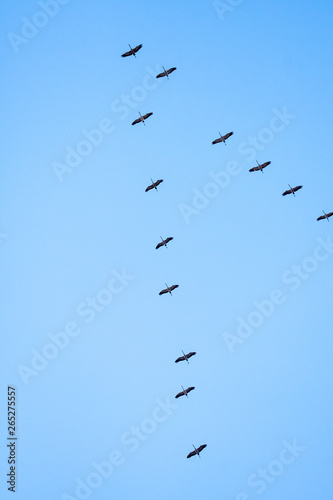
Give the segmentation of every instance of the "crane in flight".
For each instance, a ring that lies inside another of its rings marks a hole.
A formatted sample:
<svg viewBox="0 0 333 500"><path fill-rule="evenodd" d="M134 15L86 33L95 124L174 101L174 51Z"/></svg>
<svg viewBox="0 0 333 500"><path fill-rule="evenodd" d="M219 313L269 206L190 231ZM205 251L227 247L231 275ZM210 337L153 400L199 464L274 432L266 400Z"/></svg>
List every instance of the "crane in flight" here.
<svg viewBox="0 0 333 500"><path fill-rule="evenodd" d="M166 76L168 80L169 78L169 74L170 74L178 68L174 67L173 67L168 70L166 70L164 66L162 66L164 71L158 74L156 77L157 78L165 77Z"/></svg>
<svg viewBox="0 0 333 500"><path fill-rule="evenodd" d="M295 197L295 192L302 188L304 186L297 186L293 188L288 184L290 188L290 189L283 192L282 195L283 196L290 194L293 194Z"/></svg>
<svg viewBox="0 0 333 500"><path fill-rule="evenodd" d="M195 387L189 387L186 389L182 386L183 391L179 392L175 397L176 398L178 398L185 395L187 397L188 397L188 393L195 389Z"/></svg>
<svg viewBox="0 0 333 500"><path fill-rule="evenodd" d="M329 216L330 218L333 214L333 212L330 212L326 214L323 210L323 214L325 214L317 218L317 221L327 219L328 223L329 221Z"/></svg>
<svg viewBox="0 0 333 500"><path fill-rule="evenodd" d="M190 458L196 455L198 455L200 459L200 452L208 445L204 444L196 448L193 444L192 446L194 447L194 451L190 452L187 456L187 458Z"/></svg>
<svg viewBox="0 0 333 500"><path fill-rule="evenodd" d="M151 179L152 184L148 186L145 190L145 192L147 192L152 189L156 189L154 190L158 191L157 188L158 185L163 182L163 179L160 179L155 182Z"/></svg>
<svg viewBox="0 0 333 500"><path fill-rule="evenodd" d="M226 145L226 142L225 142L229 137L233 135L233 132L230 132L226 134L223 137L219 131L219 133L220 137L217 139L213 141L212 140L212 144L216 144L222 142Z"/></svg>
<svg viewBox="0 0 333 500"><path fill-rule="evenodd" d="M135 57L136 57L136 53L142 48L142 44L141 44L139 45L138 45L134 48L130 47L132 46L130 45L129 44L130 50L121 55L122 58L127 57L133 55Z"/></svg>
<svg viewBox="0 0 333 500"><path fill-rule="evenodd" d="M179 357L175 360L175 363L179 363L178 362L186 360L187 362L188 363L189 363L188 359L193 356L196 355L196 352L190 352L187 354L186 355L182 349L183 356Z"/></svg>
<svg viewBox="0 0 333 500"><path fill-rule="evenodd" d="M259 164L258 160L257 162L257 166L250 169L249 172L259 171L260 170L263 174L263 169L267 167L269 164L270 166L271 161L266 162L262 164Z"/></svg>
<svg viewBox="0 0 333 500"><path fill-rule="evenodd" d="M165 246L167 249L167 245L172 239L173 241L173 237L169 237L164 240L161 236L160 237L162 241L157 244L156 249L161 248L159 247Z"/></svg>
<svg viewBox="0 0 333 500"><path fill-rule="evenodd" d="M165 282L165 284L167 288L160 291L159 294L160 295L167 294L165 293L170 293L170 295L172 295L172 291L180 286L178 285L172 285L170 288Z"/></svg>
<svg viewBox="0 0 333 500"><path fill-rule="evenodd" d="M141 115L140 111L139 113L140 117L132 122L132 126L133 125L137 124L141 122L145 125L145 120L150 117L154 113L150 112L144 115Z"/></svg>

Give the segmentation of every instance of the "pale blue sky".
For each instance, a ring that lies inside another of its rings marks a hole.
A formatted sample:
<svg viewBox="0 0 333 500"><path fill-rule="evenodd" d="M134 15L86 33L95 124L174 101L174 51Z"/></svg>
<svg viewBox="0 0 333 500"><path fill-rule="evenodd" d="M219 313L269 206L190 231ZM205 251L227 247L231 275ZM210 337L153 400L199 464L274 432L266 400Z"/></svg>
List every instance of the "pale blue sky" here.
<svg viewBox="0 0 333 500"><path fill-rule="evenodd" d="M1 472L8 473L6 441L6 387L14 385L17 391L17 500L65 500L71 498L160 500L174 498L241 500L293 498L332 500L332 432L331 405L332 348L331 279L333 264L333 222L316 221L323 211L333 211L331 160L332 68L332 2L289 1L154 2L42 2L17 0L3 3L0 23L4 77L1 86L3 146L0 233L3 282L1 293L3 332L1 400L3 404ZM193 445L208 443L200 458L185 459ZM183 351L197 351L189 365L173 362ZM137 58L120 58L121 53L142 42ZM257 162L272 161L263 174L247 172ZM102 480L95 467L106 461L115 463ZM168 80L154 77L163 67L178 67ZM130 126L140 113L154 112L145 125ZM235 132L226 144L210 144L220 133ZM174 236L167 249L154 250L161 237ZM172 295L157 295L166 283L179 285ZM188 398L173 399L182 387L195 386ZM144 192L151 179L164 179L157 191ZM304 185L295 196L280 196L289 186ZM1 487L5 498L10 495L4 480ZM89 489L76 489L81 479ZM54 15L40 13L48 9L53 5Z"/></svg>

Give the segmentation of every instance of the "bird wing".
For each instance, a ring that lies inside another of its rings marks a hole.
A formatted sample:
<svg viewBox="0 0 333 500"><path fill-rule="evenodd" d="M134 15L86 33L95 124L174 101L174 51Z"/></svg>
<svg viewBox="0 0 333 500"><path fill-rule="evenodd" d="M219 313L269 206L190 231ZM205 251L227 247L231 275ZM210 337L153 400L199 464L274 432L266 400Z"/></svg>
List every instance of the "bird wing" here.
<svg viewBox="0 0 333 500"><path fill-rule="evenodd" d="M172 285L170 288L171 292L172 291L180 286L178 285Z"/></svg>
<svg viewBox="0 0 333 500"><path fill-rule="evenodd" d="M185 360L184 356L180 356L182 357L178 357L175 361L175 363L177 363L181 361L184 361Z"/></svg>
<svg viewBox="0 0 333 500"><path fill-rule="evenodd" d="M219 138L217 139L213 141L212 140L212 144L216 144L217 143L222 142L223 139L221 138Z"/></svg>
<svg viewBox="0 0 333 500"><path fill-rule="evenodd" d="M160 78L165 76L165 75L164 71L163 73L159 73L156 77L156 78Z"/></svg>
<svg viewBox="0 0 333 500"><path fill-rule="evenodd" d="M173 240L173 237L169 237L165 239L165 243L167 244L168 243L172 240Z"/></svg>
<svg viewBox="0 0 333 500"><path fill-rule="evenodd" d="M183 391L179 392L175 397L176 398L178 398L185 395L185 392Z"/></svg>
<svg viewBox="0 0 333 500"><path fill-rule="evenodd" d="M324 215L323 215L319 217L318 216L317 221L322 220L326 218Z"/></svg>
<svg viewBox="0 0 333 500"><path fill-rule="evenodd" d="M262 167L263 168L264 168L271 164L271 161L267 161L269 162L266 162L261 165Z"/></svg>
<svg viewBox="0 0 333 500"><path fill-rule="evenodd" d="M192 457L196 455L196 453L197 452L193 451L191 452L187 455L187 459L188 458Z"/></svg>
<svg viewBox="0 0 333 500"><path fill-rule="evenodd" d="M167 289L163 289L163 290L159 292L159 295L161 295L169 292L168 291Z"/></svg>
<svg viewBox="0 0 333 500"><path fill-rule="evenodd" d="M129 52L125 52L125 53L120 56L122 57L126 57L132 55L132 51L127 51Z"/></svg>
<svg viewBox="0 0 333 500"><path fill-rule="evenodd" d="M145 119L146 119L152 115L154 113L151 112L146 114L142 117Z"/></svg>
<svg viewBox="0 0 333 500"><path fill-rule="evenodd" d="M159 181L158 179L155 183L156 187L157 186L164 181L161 179Z"/></svg>
<svg viewBox="0 0 333 500"><path fill-rule="evenodd" d="M297 191L303 187L302 185L298 186L297 185L294 189L293 187L294 191Z"/></svg>
<svg viewBox="0 0 333 500"><path fill-rule="evenodd" d="M260 170L260 167L257 166L252 168L248 171L251 172L252 172Z"/></svg>
<svg viewBox="0 0 333 500"><path fill-rule="evenodd" d="M153 185L149 185L145 190L145 192L147 192L155 187Z"/></svg>
<svg viewBox="0 0 333 500"><path fill-rule="evenodd" d="M281 194L283 195L281 196L284 196L292 193L292 191L291 190L287 190Z"/></svg>
<svg viewBox="0 0 333 500"><path fill-rule="evenodd" d="M142 48L142 44L140 44L134 48L133 51L134 52L136 53L137 52Z"/></svg>
<svg viewBox="0 0 333 500"><path fill-rule="evenodd" d="M142 121L141 118L139 118L135 120L132 122L132 126L133 125L140 123Z"/></svg>
<svg viewBox="0 0 333 500"><path fill-rule="evenodd" d="M170 74L178 68L175 67L170 68L168 71L167 69L167 74L169 75Z"/></svg>
<svg viewBox="0 0 333 500"><path fill-rule="evenodd" d="M196 352L191 352L187 354L188 359L189 358L196 354Z"/></svg>
<svg viewBox="0 0 333 500"><path fill-rule="evenodd" d="M207 445L208 444L204 444L198 447L198 452L200 453Z"/></svg>
<svg viewBox="0 0 333 500"><path fill-rule="evenodd" d="M195 387L190 387L186 389L187 394L188 393L195 389Z"/></svg>
<svg viewBox="0 0 333 500"><path fill-rule="evenodd" d="M227 140L229 137L233 135L233 132L229 132L231 133L227 133L227 134L223 136L223 140Z"/></svg>
<svg viewBox="0 0 333 500"><path fill-rule="evenodd" d="M333 212L331 212L327 214L327 217L331 217L333 214Z"/></svg>
<svg viewBox="0 0 333 500"><path fill-rule="evenodd" d="M161 242L157 244L156 249L161 248L159 247L163 246L163 243Z"/></svg>

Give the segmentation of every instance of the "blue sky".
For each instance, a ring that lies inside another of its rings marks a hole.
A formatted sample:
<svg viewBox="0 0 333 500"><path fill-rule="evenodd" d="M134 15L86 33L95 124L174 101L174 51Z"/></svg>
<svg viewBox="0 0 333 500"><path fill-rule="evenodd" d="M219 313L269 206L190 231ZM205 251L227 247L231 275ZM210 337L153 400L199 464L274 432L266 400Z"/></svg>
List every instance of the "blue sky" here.
<svg viewBox="0 0 333 500"><path fill-rule="evenodd" d="M333 265L332 221L315 221L319 215L333 210L331 162L332 2L260 2L256 0L208 2L97 2L17 0L1 6L1 53L5 77L1 82L3 157L1 192L0 242L3 276L1 294L3 331L1 399L3 403L1 471L7 475L6 386L17 388L17 499L136 499L203 498L234 500L293 498L330 500L333 488L329 465L332 461L331 383L332 329L330 277ZM193 445L208 443L200 458L185 459ZM189 363L173 363L182 351L197 351ZM178 67L168 80L154 78L163 67ZM121 53L142 42L137 58L120 58ZM226 144L210 144L220 133L235 132ZM154 112L144 125L130 126L140 113ZM272 161L263 173L247 171L257 162ZM172 295L157 295L166 283L179 285ZM183 387L196 386L188 398L173 398ZM173 236L167 249L154 250L161 237ZM280 196L289 186L304 185L295 196ZM164 179L157 191L144 192L151 180ZM3 479L1 488L6 499L10 494Z"/></svg>

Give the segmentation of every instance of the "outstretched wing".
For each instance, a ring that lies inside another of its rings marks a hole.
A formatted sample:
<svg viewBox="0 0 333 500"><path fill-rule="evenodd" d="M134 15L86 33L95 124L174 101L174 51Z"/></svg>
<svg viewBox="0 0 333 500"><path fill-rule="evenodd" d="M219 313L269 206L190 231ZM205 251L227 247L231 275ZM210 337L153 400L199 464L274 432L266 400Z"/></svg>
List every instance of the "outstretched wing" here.
<svg viewBox="0 0 333 500"><path fill-rule="evenodd" d="M168 71L167 69L167 74L169 75L170 74L178 68L175 67L170 68Z"/></svg>
<svg viewBox="0 0 333 500"><path fill-rule="evenodd" d="M165 77L166 76L164 72L160 73L155 77L158 78Z"/></svg>
<svg viewBox="0 0 333 500"><path fill-rule="evenodd" d="M162 180L164 179L160 179L156 181L155 184L157 186L164 181Z"/></svg>
<svg viewBox="0 0 333 500"><path fill-rule="evenodd" d="M269 161L264 163L260 166L263 168L267 168L266 167L271 164L271 161Z"/></svg>
<svg viewBox="0 0 333 500"><path fill-rule="evenodd" d="M159 292L159 295L162 295L169 292L168 291L167 289L163 289L163 290Z"/></svg>
<svg viewBox="0 0 333 500"><path fill-rule="evenodd" d="M212 140L212 144L216 144L223 141L223 140L221 137L217 139L213 141Z"/></svg>
<svg viewBox="0 0 333 500"><path fill-rule="evenodd" d="M120 56L122 57L127 57L131 55L132 55L132 51L129 51L125 52L125 53Z"/></svg>
<svg viewBox="0 0 333 500"><path fill-rule="evenodd" d="M233 132L229 132L231 133L226 133L228 134L224 135L222 139L225 141L226 140L231 136L233 135Z"/></svg>
<svg viewBox="0 0 333 500"><path fill-rule="evenodd" d="M252 172L260 170L260 167L257 166L252 168L248 171L251 172Z"/></svg>
<svg viewBox="0 0 333 500"><path fill-rule="evenodd" d="M281 194L283 195L281 196L284 196L292 193L292 191L291 190L287 190Z"/></svg>
<svg viewBox="0 0 333 500"><path fill-rule="evenodd" d="M195 389L195 387L190 387L186 389L187 394L188 393Z"/></svg>
<svg viewBox="0 0 333 500"><path fill-rule="evenodd" d="M134 48L133 51L135 53L136 53L142 48L142 44L140 44Z"/></svg>
<svg viewBox="0 0 333 500"><path fill-rule="evenodd" d="M156 249L157 249L164 245L165 244L161 242L157 244Z"/></svg>
<svg viewBox="0 0 333 500"><path fill-rule="evenodd" d="M178 285L172 285L170 288L171 292L172 291L180 286Z"/></svg>
<svg viewBox="0 0 333 500"><path fill-rule="evenodd" d="M196 355L196 352L191 352L187 354L188 359L189 358L193 356L194 355Z"/></svg>
<svg viewBox="0 0 333 500"><path fill-rule="evenodd" d="M175 397L176 398L178 398L185 395L185 392L183 391L179 392Z"/></svg>
<svg viewBox="0 0 333 500"><path fill-rule="evenodd" d="M141 118L139 118L135 120L132 122L132 126L133 125L140 123L142 121Z"/></svg>
<svg viewBox="0 0 333 500"><path fill-rule="evenodd" d="M204 444L198 447L198 452L200 453L207 445L208 444Z"/></svg>
<svg viewBox="0 0 333 500"><path fill-rule="evenodd" d="M304 186L301 185L299 186L295 186L297 187L293 188L294 192L298 191L299 190Z"/></svg>
<svg viewBox="0 0 333 500"><path fill-rule="evenodd" d="M317 221L322 220L326 218L327 217L323 215L319 217L318 216Z"/></svg>
<svg viewBox="0 0 333 500"><path fill-rule="evenodd" d="M169 237L165 239L165 243L167 244L168 243L172 240L173 240L173 237Z"/></svg>
<svg viewBox="0 0 333 500"><path fill-rule="evenodd" d="M331 212L327 214L327 217L331 217L333 214L333 212Z"/></svg>
<svg viewBox="0 0 333 500"><path fill-rule="evenodd" d="M177 363L181 361L184 361L185 359L185 357L183 356L179 357L175 360L175 363Z"/></svg>
<svg viewBox="0 0 333 500"><path fill-rule="evenodd" d="M153 186L155 185L149 185L145 190L145 192L147 192L155 187Z"/></svg>
<svg viewBox="0 0 333 500"><path fill-rule="evenodd" d="M190 458L196 455L196 453L197 452L194 451L190 452L187 456L187 458Z"/></svg>
<svg viewBox="0 0 333 500"><path fill-rule="evenodd" d="M145 120L153 114L152 112L148 113L143 116L144 121Z"/></svg>

